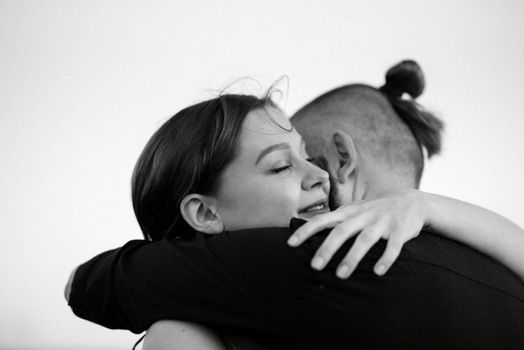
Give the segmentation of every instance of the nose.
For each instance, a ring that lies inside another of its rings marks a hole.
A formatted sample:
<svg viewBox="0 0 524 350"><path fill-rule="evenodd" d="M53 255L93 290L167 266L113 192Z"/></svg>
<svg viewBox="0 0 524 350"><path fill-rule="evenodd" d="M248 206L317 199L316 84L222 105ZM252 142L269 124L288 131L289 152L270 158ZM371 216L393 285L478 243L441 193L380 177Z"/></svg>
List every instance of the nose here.
<svg viewBox="0 0 524 350"><path fill-rule="evenodd" d="M302 189L308 191L313 189L318 188L322 189L326 194L329 193L329 177L328 173L317 166L311 163L307 162L306 169L306 173L302 181Z"/></svg>

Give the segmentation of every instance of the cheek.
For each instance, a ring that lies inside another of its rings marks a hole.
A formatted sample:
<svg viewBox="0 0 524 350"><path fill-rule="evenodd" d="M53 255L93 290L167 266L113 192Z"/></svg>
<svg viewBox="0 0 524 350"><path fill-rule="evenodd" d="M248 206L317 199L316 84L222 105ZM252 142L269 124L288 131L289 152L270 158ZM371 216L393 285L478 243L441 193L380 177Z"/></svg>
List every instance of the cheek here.
<svg viewBox="0 0 524 350"><path fill-rule="evenodd" d="M259 210L259 215L263 215L267 213L267 217L275 219L275 218L279 218L285 222L287 226L291 217L295 212L299 204L300 191L291 183L283 181L281 182L275 182L268 184L260 184L257 188L257 195L254 199L254 203L259 203L263 210Z"/></svg>
<svg viewBox="0 0 524 350"><path fill-rule="evenodd" d="M223 184L218 198L220 205L219 213L225 225L228 230L236 230L246 228L266 227L270 226L287 227L290 219L296 212L299 205L300 193L300 187L290 178L275 176L261 176L257 177L252 177L250 180L242 179L229 178L227 182Z"/></svg>

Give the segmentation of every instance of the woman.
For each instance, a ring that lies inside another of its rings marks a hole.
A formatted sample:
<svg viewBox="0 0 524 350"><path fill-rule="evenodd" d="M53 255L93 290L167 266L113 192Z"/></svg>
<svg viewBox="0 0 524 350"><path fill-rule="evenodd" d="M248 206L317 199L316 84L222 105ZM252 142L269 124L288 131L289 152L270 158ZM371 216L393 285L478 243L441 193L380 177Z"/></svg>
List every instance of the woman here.
<svg viewBox="0 0 524 350"><path fill-rule="evenodd" d="M149 141L137 163L133 178L133 206L145 238L154 241L169 238L189 239L198 233L213 235L228 231L269 227L288 227L290 218L295 217L306 219L328 212L328 197L330 185L327 173L313 164L305 149L305 144L282 111L268 97L260 98L242 95L223 95L217 98L186 108L165 123ZM377 214L389 210L419 209L408 211L409 217L398 218L389 226L382 226L381 237L404 242L417 235L424 225L429 224L439 233L449 235L460 232L456 239L481 249L487 254L500 258L524 280L523 257L511 255L504 257L504 253L524 240L524 235L519 228L495 214L448 198L426 195L407 189L406 192L351 206L351 214L344 214L348 207L341 208L337 218L328 222L318 221L315 228L302 235L301 240L305 239L316 229L343 222L345 217L367 212L373 207ZM179 333L176 342L188 341L196 347L193 341L207 341L206 346L221 346L213 332L205 328L185 323L162 323L153 328L146 345L159 349L159 342L171 343L168 333L185 326L192 331ZM412 236L404 236L406 230L388 231L394 225L408 222ZM363 227L378 225L376 216L369 216ZM493 228L502 234L496 239L491 238ZM186 340L179 334L190 334ZM376 273L385 273L385 268ZM480 221L482 225L471 225Z"/></svg>

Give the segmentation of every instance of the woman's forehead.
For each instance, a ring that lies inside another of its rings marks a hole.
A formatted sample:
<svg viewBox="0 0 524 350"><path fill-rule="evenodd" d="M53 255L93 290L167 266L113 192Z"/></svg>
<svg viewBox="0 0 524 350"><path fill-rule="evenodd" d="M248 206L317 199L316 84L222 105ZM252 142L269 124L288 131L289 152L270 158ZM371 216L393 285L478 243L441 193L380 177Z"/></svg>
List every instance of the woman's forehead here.
<svg viewBox="0 0 524 350"><path fill-rule="evenodd" d="M258 108L248 113L243 126L247 131L260 132L274 132L291 131L292 126L288 117L283 111L278 108L267 106L263 108Z"/></svg>
<svg viewBox="0 0 524 350"><path fill-rule="evenodd" d="M264 109L259 109L252 111L247 115L242 129L240 141L240 146L244 149L248 148L254 150L276 143L286 142L293 146L295 145L300 146L302 142L301 136L298 133L292 126L286 115L280 109L269 107Z"/></svg>

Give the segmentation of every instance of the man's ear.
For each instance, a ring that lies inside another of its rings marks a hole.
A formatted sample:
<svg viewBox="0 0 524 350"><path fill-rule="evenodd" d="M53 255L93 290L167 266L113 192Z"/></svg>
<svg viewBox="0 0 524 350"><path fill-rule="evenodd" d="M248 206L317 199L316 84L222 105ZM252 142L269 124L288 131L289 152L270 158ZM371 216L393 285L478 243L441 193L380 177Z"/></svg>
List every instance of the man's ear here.
<svg viewBox="0 0 524 350"><path fill-rule="evenodd" d="M196 194L189 194L182 199L180 206L180 211L184 219L191 227L197 231L210 234L217 234L224 231L224 225L217 212L218 207L216 201L213 197Z"/></svg>
<svg viewBox="0 0 524 350"><path fill-rule="evenodd" d="M349 177L354 171L357 164L357 152L354 143L352 139L346 132L341 131L333 134L332 137L332 146L338 161L339 166L336 171L338 182L342 184L346 182Z"/></svg>

